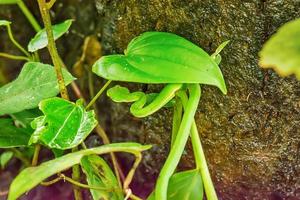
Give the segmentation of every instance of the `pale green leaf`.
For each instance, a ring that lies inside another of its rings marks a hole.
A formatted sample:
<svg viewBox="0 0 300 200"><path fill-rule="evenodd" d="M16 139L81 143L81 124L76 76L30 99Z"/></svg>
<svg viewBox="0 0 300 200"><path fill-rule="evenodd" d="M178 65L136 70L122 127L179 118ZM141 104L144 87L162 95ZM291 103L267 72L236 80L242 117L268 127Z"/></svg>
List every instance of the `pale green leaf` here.
<svg viewBox="0 0 300 200"><path fill-rule="evenodd" d="M105 161L105 160L96 155L90 155L82 158L80 163L85 174L86 174L87 182L89 185L99 187L104 189L102 190L95 190L91 189L90 191L94 200L100 200L98 199L109 200L123 200L124 198L122 191L123 190L119 187L118 182L114 174L109 166Z"/></svg>
<svg viewBox="0 0 300 200"><path fill-rule="evenodd" d="M59 89L57 81L56 74L54 68L50 65L44 64L37 62L29 62L24 65L17 79L7 84L0 88L0 115L14 113L19 112L23 110L37 107L39 102L44 99L56 96L59 92ZM66 85L72 82L74 78L67 70L63 69L62 71Z"/></svg>
<svg viewBox="0 0 300 200"><path fill-rule="evenodd" d="M47 30L43 29L37 33L31 40L28 45L28 51L30 52L34 52L47 46L48 44L48 40L47 36L46 31ZM65 33L68 31L73 21L72 19L69 19L59 24L53 25L52 28L54 40L58 39L59 38Z"/></svg>
<svg viewBox="0 0 300 200"><path fill-rule="evenodd" d="M0 156L0 165L2 169L4 169L8 162L12 159L13 155L13 152L11 151L7 151L3 152Z"/></svg>
<svg viewBox="0 0 300 200"><path fill-rule="evenodd" d="M260 59L259 63L261 67L266 68L272 68L280 75L284 77L293 74L295 74L298 80L300 80L300 19L296 19L285 24L265 43L260 53Z"/></svg>
<svg viewBox="0 0 300 200"><path fill-rule="evenodd" d="M66 170L74 165L79 164L81 160L84 156L95 154L104 154L112 152L126 152L128 153L139 152L147 150L152 147L149 145L143 145L136 143L116 143L112 144L106 145L90 149L83 150L65 155L59 158L49 161L45 162L40 165L36 167L30 167L25 169L15 178L10 186L8 200L15 200L23 194L27 192L38 184L45 179L59 172Z"/></svg>
<svg viewBox="0 0 300 200"><path fill-rule="evenodd" d="M0 20L0 26L8 26L12 23L10 21L4 20ZM1 4L1 3L0 2L0 4Z"/></svg>
<svg viewBox="0 0 300 200"><path fill-rule="evenodd" d="M27 146L28 142L29 139L32 133L32 129L18 128L13 124L13 120L8 118L0 118L0 148L9 148L16 147Z"/></svg>
<svg viewBox="0 0 300 200"><path fill-rule="evenodd" d="M168 194L167 199L170 200L202 200L203 198L203 186L201 176L199 170L190 170L188 171L180 172L173 175L170 180L169 182L168 189ZM147 199L148 200L153 200L155 199L154 195L154 191Z"/></svg>
<svg viewBox="0 0 300 200"><path fill-rule="evenodd" d="M62 149L60 150L68 149L72 148L80 144L89 134L93 130L97 124L97 120L95 119L95 115L93 111L86 111L80 100L76 102L76 104L58 97L54 97L41 101L39 105L39 109L43 112L44 116L41 116L37 118L32 122L32 126L35 130L29 143L35 143L39 141L51 148Z"/></svg>

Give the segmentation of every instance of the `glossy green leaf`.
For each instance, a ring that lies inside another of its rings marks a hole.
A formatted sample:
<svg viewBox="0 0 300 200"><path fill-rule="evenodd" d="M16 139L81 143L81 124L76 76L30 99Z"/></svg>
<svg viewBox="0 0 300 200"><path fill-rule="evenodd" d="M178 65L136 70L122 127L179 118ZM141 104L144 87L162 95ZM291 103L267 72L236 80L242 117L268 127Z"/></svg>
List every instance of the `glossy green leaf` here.
<svg viewBox="0 0 300 200"><path fill-rule="evenodd" d="M80 144L90 133L94 129L97 124L97 120L95 118L95 113L92 111L86 111L81 100L77 100L76 104L58 97L51 98L41 101L39 105L39 109L43 112L44 116L41 116L37 118L32 122L32 126L35 130L30 140L30 143L35 143L39 141L51 148L62 149L60 150L68 149L72 148Z"/></svg>
<svg viewBox="0 0 300 200"><path fill-rule="evenodd" d="M21 0L0 0L0 5L3 4L15 4L19 2Z"/></svg>
<svg viewBox="0 0 300 200"><path fill-rule="evenodd" d="M116 143L112 144L106 145L90 149L83 150L65 155L59 158L45 162L38 166L34 167L30 167L25 169L15 178L10 186L8 200L15 200L23 194L27 192L31 189L36 186L42 181L47 178L59 172L66 170L74 165L79 164L81 160L84 156L96 154L104 154L112 152L126 152L130 153L135 152L139 152L147 150L152 147L149 145L143 145L136 143Z"/></svg>
<svg viewBox="0 0 300 200"><path fill-rule="evenodd" d="M282 26L264 45L260 53L260 59L259 63L261 67L266 68L273 68L279 75L283 76L287 76L293 74L295 74L298 80L300 80L300 18L295 20L287 23Z"/></svg>
<svg viewBox="0 0 300 200"><path fill-rule="evenodd" d="M199 83L217 86L223 93L227 92L225 83L221 71L215 61L204 50L187 40L174 34L162 32L146 32L132 40L125 51L125 55L111 55L102 57L93 65L93 72L102 77L110 80L131 82L150 83Z"/></svg>
<svg viewBox="0 0 300 200"><path fill-rule="evenodd" d="M14 113L19 112L23 110L37 107L39 102L44 99L55 96L59 93L59 89L57 81L56 74L54 68L50 65L44 64L37 62L27 62L22 69L22 70L17 79L7 84L0 88L0 115ZM63 74L65 81L66 85L70 83L75 79L67 70L63 69Z"/></svg>
<svg viewBox="0 0 300 200"><path fill-rule="evenodd" d="M8 118L0 118L0 128L1 126L0 133L0 148L9 148L16 147L27 146L28 142L29 139L32 133L30 129L21 128L17 128L13 123L13 120Z"/></svg>
<svg viewBox="0 0 300 200"><path fill-rule="evenodd" d="M8 26L12 23L10 21L4 20L0 20L0 26Z"/></svg>
<svg viewBox="0 0 300 200"><path fill-rule="evenodd" d="M170 180L168 187L168 194L167 199L170 200L202 200L203 198L203 186L201 176L199 170L190 170L188 171L180 172L173 175ZM147 199L148 200L155 200L155 195L154 191Z"/></svg>
<svg viewBox="0 0 300 200"><path fill-rule="evenodd" d="M99 187L104 189L102 190L95 190L91 189L90 191L94 200L100 200L98 199L109 200L123 200L124 198L122 190L123 189L119 187L118 182L114 174L109 166L105 161L105 160L96 155L88 155L90 156L86 156L81 159L81 165L84 172L86 174L87 182L89 185Z"/></svg>
<svg viewBox="0 0 300 200"><path fill-rule="evenodd" d="M28 45L28 51L30 52L34 52L47 46L48 44L48 40L47 36L46 31L47 30L43 29L37 33L31 40ZM70 19L58 24L52 26L53 36L55 40L59 38L65 33L68 31L73 21L74 20Z"/></svg>
<svg viewBox="0 0 300 200"><path fill-rule="evenodd" d="M11 151L7 151L3 152L0 156L0 163L1 169L4 169L8 162L12 159L13 155L13 152Z"/></svg>

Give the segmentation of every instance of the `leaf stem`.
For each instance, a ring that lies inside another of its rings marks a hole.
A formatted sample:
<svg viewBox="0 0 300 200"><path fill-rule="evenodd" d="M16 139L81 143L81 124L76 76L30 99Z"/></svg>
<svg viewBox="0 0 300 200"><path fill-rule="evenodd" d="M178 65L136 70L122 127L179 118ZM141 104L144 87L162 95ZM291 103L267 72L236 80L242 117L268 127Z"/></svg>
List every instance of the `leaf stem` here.
<svg viewBox="0 0 300 200"><path fill-rule="evenodd" d="M29 58L31 58L31 56L19 43L15 40L12 32L11 27L12 26L8 25L7 26L8 35L13 44L22 52Z"/></svg>
<svg viewBox="0 0 300 200"><path fill-rule="evenodd" d="M37 21L36 21L34 17L27 7L26 6L22 0L19 0L17 4L18 4L19 7L30 23L35 30L37 32L41 30L41 28Z"/></svg>
<svg viewBox="0 0 300 200"><path fill-rule="evenodd" d="M0 52L0 56L3 57L10 59L17 60L22 60L29 61L31 60L27 57L14 55L2 52Z"/></svg>
<svg viewBox="0 0 300 200"><path fill-rule="evenodd" d="M205 156L199 135L196 124L194 119L192 124L191 131L191 138L193 149L195 159L196 163L196 168L199 169L204 185L205 193L208 200L216 200L218 199L209 171ZM187 94L183 91L178 91L177 95L181 100L183 105L187 105L186 104L188 100Z"/></svg>
<svg viewBox="0 0 300 200"><path fill-rule="evenodd" d="M81 173L80 170L80 166L77 164L72 167L72 179L73 179L78 182L80 182ZM73 190L74 195L75 199L76 200L83 200L83 198L80 188L76 185L74 185ZM78 148L76 147L72 149L72 152L74 152L78 151Z"/></svg>
<svg viewBox="0 0 300 200"><path fill-rule="evenodd" d="M105 84L99 91L96 95L89 103L86 107L86 109L89 109L95 102L99 97L105 90L109 85L112 81L113 80L108 80Z"/></svg>
<svg viewBox="0 0 300 200"><path fill-rule="evenodd" d="M40 144L36 144L35 147L33 158L31 164L32 166L36 166L38 162L39 154L41 147L41 145Z"/></svg>
<svg viewBox="0 0 300 200"><path fill-rule="evenodd" d="M58 82L60 93L62 97L63 98L68 100L69 99L67 90L65 85L64 80L62 73L62 69L60 63L60 59L57 50L54 40L51 24L51 21L49 11L46 4L45 0L38 0L38 2L40 10L44 24L47 35L48 41L48 49L54 65L58 81Z"/></svg>
<svg viewBox="0 0 300 200"><path fill-rule="evenodd" d="M190 95L188 102L187 102L185 111L175 140L172 148L171 149L167 159L161 171L156 184L155 191L155 199L162 200L167 200L167 192L169 180L172 175L175 171L185 147L187 141L190 134L191 127L194 117L195 113L197 109L201 93L199 84L188 84L188 87Z"/></svg>

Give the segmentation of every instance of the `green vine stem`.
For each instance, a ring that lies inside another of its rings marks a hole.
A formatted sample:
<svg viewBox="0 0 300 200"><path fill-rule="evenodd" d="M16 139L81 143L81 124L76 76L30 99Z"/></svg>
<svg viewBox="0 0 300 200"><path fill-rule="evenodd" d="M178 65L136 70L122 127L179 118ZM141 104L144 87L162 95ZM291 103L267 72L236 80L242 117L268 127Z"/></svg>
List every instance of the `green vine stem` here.
<svg viewBox="0 0 300 200"><path fill-rule="evenodd" d="M204 185L205 193L208 200L217 200L218 198L211 178L207 163L199 135L195 121L192 122L191 133L191 138L194 155L196 163L196 168L199 169ZM176 94L181 100L183 105L186 105L188 101L188 97L184 91L180 91Z"/></svg>
<svg viewBox="0 0 300 200"><path fill-rule="evenodd" d="M47 35L48 41L48 46L49 52L53 62L55 68L59 86L59 88L62 98L67 99L69 99L68 94L64 81L62 73L62 69L60 63L60 59L57 50L54 40L51 24L51 21L49 11L46 4L45 0L38 0L38 2L40 10L44 24Z"/></svg>
<svg viewBox="0 0 300 200"><path fill-rule="evenodd" d="M167 193L168 185L170 178L173 174L179 162L187 141L190 134L191 126L194 119L194 116L197 109L201 93L199 84L188 84L188 87L190 96L188 101L186 107L176 138L174 142L173 147L177 148L171 148L170 152L166 161L161 171L157 181L155 192L155 199L162 200L167 200Z"/></svg>
<svg viewBox="0 0 300 200"><path fill-rule="evenodd" d="M34 153L31 165L34 166L36 166L38 163L39 151L40 153L41 145L40 144L36 144L35 147Z"/></svg>
<svg viewBox="0 0 300 200"><path fill-rule="evenodd" d="M21 51L29 58L31 58L31 56L18 42L14 39L13 34L11 28L11 27L12 26L8 25L7 26L8 35L13 44Z"/></svg>
<svg viewBox="0 0 300 200"><path fill-rule="evenodd" d="M50 14L45 0L38 0L39 7L42 17L47 35L48 41L48 48L51 58L53 62L57 77L60 93L62 98L69 100L68 92L65 85L62 73L61 61L59 55L57 51L56 44L55 44L52 30ZM80 169L79 165L74 165L72 168L72 178L76 180L80 180ZM78 187L74 187L74 196L76 200L81 200L83 199L82 194L79 188ZM77 151L77 148L75 148L71 151Z"/></svg>
<svg viewBox="0 0 300 200"><path fill-rule="evenodd" d="M6 58L16 60L22 60L29 61L31 60L27 57L14 55L2 52L0 52L0 56Z"/></svg>
<svg viewBox="0 0 300 200"><path fill-rule="evenodd" d="M112 81L113 80L110 80L106 82L106 83L99 91L89 103L86 107L86 109L89 109L95 102L99 97L105 90L109 85Z"/></svg>
<svg viewBox="0 0 300 200"><path fill-rule="evenodd" d="M32 26L35 30L37 32L41 30L41 27L40 26L35 19L32 14L26 6L22 0L19 0L17 4L22 11L23 13L26 17Z"/></svg>

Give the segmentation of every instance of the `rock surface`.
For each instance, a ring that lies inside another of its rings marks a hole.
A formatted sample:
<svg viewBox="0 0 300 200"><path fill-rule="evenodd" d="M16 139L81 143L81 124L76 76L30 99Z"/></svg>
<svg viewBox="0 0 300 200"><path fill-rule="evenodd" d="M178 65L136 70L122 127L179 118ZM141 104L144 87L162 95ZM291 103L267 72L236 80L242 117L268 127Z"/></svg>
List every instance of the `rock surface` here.
<svg viewBox="0 0 300 200"><path fill-rule="evenodd" d="M290 20L300 17L300 2L296 0L280 0L268 1L262 0L232 1L216 0L97 0L73 1L64 0L57 3L52 14L55 21L72 18L76 20L68 36L58 42L59 48L69 66L73 64L80 55L80 48L85 37L91 34L98 36L105 54L122 53L131 39L145 31L163 31L172 32L187 38L207 51L212 53L221 42L230 39L230 44L222 53L221 69L224 75L229 93L225 96L215 88L208 86L202 86L203 93L196 116L197 126L202 139L204 149L218 194L221 199L270 199L275 200L286 199L293 200L300 199L300 83L293 77L283 78L279 77L271 70L261 70L258 65L258 53L262 45L279 26ZM154 181L167 155L169 148L172 118L172 110L164 109L150 117L139 119L132 117L129 112L129 104L116 104L103 97L98 103L101 120L113 142L126 141L135 141L147 144L153 144L153 148L144 155L143 162L139 169L133 186L138 194L146 196L154 186ZM15 19L18 26L13 27L19 40L26 41L23 37L27 37L34 32L27 28L23 29L25 23L15 6L7 6L0 9L0 16ZM192 168L194 163L191 149L189 145L180 165L180 169ZM162 86L148 85L127 84L131 90L158 91ZM133 161L124 158L123 168L127 169ZM29 3L33 11L38 17L38 11L34 3ZM9 49L4 42L0 42L0 51ZM95 88L100 87L97 81ZM4 34L1 30L1 39Z"/></svg>

